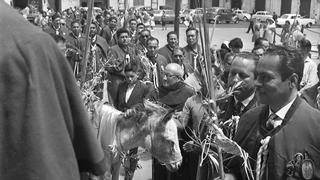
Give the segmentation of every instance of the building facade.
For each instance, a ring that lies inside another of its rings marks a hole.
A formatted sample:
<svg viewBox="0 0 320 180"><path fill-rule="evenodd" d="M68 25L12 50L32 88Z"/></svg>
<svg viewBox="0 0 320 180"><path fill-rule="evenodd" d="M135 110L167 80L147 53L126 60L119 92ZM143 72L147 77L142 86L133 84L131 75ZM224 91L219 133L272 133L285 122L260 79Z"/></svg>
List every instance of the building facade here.
<svg viewBox="0 0 320 180"><path fill-rule="evenodd" d="M278 16L286 13L298 13L302 15L307 17L314 18L319 22L320 10L320 0L204 0L205 6L208 7L222 7L240 9L246 10L249 12L262 10L266 10L272 13L275 12ZM103 8L107 7L111 7L115 9L127 9L131 7L151 7L154 9L167 8L174 9L175 4L175 0L95 0L95 5ZM181 0L181 9L185 9L188 8L192 9L202 7L202 0ZM87 0L81 0L81 6L86 6Z"/></svg>
<svg viewBox="0 0 320 180"><path fill-rule="evenodd" d="M254 9L258 11L261 10L266 10L272 13L274 12L278 15L289 13L295 14L296 13L301 14L301 16L310 17L310 18L314 18L318 21L319 21L320 9L320 0L243 0L241 8L242 9L252 12Z"/></svg>
<svg viewBox="0 0 320 180"><path fill-rule="evenodd" d="M27 6L31 6L30 5L38 9L38 10L42 10L46 11L48 7L56 11L62 11L70 7L80 6L80 0L8 0L11 4L13 6L17 8L23 9Z"/></svg>

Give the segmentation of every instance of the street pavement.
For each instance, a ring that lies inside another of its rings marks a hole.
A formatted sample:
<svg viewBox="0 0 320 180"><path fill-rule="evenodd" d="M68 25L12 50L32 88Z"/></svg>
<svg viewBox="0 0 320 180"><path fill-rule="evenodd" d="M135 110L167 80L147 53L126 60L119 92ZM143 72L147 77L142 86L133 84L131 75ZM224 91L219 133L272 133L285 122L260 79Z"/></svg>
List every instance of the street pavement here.
<svg viewBox="0 0 320 180"><path fill-rule="evenodd" d="M242 50L245 51L251 51L253 47L253 42L251 41L252 37L252 33L247 34L246 31L249 23L240 22L239 24L220 24L216 26L213 36L210 41L210 47L216 46L219 48L221 44L225 41L229 41L234 38L238 37L242 39L244 46ZM146 154L139 162L142 168L136 170L133 180L152 180L152 163L151 159L150 154ZM167 30L162 30L162 28L159 24L155 28L151 33L151 35L159 39L160 47L164 46L167 42L166 41L166 36L168 32L173 31L173 24L167 26ZM305 32L307 39L309 39L313 45L312 49L316 51L316 46L320 41L320 27L314 27L310 29L315 32L308 31L306 28ZM186 42L186 38L185 33L186 27L182 24L180 24L180 37L179 39L180 43L180 47L184 47L187 43ZM213 31L213 24L209 24L209 35L211 38ZM312 53L312 57L318 64L320 60L316 60L317 56L316 53ZM276 39L276 44L281 44L278 36ZM277 33L281 34L281 28L277 28ZM123 169L120 178L120 180L123 180Z"/></svg>

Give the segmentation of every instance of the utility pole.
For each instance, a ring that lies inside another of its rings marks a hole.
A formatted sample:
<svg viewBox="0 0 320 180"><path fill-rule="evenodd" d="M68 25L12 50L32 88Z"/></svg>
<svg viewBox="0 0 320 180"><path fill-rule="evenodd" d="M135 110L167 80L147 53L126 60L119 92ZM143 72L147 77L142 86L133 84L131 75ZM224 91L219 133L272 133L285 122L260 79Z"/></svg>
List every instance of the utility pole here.
<svg viewBox="0 0 320 180"><path fill-rule="evenodd" d="M181 4L181 0L175 0L175 17L174 30L178 37L179 40L179 30L180 18L179 14L180 15Z"/></svg>

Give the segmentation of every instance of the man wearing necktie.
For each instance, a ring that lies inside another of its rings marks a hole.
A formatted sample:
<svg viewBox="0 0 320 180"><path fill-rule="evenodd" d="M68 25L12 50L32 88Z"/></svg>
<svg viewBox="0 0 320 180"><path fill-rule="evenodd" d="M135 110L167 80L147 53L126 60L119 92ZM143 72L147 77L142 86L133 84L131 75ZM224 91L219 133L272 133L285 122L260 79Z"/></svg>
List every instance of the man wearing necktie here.
<svg viewBox="0 0 320 180"><path fill-rule="evenodd" d="M284 47L277 46L269 48L258 63L256 71L256 94L260 103L264 104L253 109L244 114L240 119L238 129L234 139L249 155L250 159L251 167L256 170L254 175L260 179L272 180L295 179L320 179L320 136L319 132L320 124L320 112L309 105L298 96L299 85L303 74L303 59L298 51ZM243 161L238 158L234 158L227 164L228 170L225 179L247 179L243 166ZM300 159L301 165L292 163L300 154L304 154L307 159ZM262 144L266 147L265 151L261 152Z"/></svg>
<svg viewBox="0 0 320 180"><path fill-rule="evenodd" d="M230 137L234 136L237 126L234 122L229 120L234 116L240 116L247 111L257 106L258 105L256 96L255 95L255 88L254 84L255 76L256 64L258 63L259 57L249 52L243 52L236 55L230 67L228 78L228 88L230 88L236 84L242 82L239 88L234 91L233 96L231 96L218 102L218 107L224 112L218 116L220 120L225 123L224 129L227 136Z"/></svg>

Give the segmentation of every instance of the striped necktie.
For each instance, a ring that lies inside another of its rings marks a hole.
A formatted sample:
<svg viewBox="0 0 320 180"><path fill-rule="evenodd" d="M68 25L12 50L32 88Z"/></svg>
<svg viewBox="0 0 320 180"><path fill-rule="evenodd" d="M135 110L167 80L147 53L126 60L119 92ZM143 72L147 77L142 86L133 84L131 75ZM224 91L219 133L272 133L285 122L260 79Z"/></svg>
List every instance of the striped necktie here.
<svg viewBox="0 0 320 180"><path fill-rule="evenodd" d="M270 114L268 119L266 123L266 126L268 130L272 130L272 129L277 127L277 126L281 125L282 121L283 120L274 113L273 113L271 114Z"/></svg>

